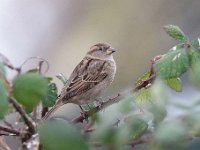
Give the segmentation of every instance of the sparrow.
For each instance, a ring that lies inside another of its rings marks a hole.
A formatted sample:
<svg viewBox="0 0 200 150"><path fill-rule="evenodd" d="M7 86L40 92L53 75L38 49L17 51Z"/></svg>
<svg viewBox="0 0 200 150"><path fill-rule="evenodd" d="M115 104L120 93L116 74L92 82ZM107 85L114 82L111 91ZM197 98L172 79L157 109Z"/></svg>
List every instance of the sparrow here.
<svg viewBox="0 0 200 150"><path fill-rule="evenodd" d="M98 99L106 89L112 82L114 79L116 71L116 64L112 54L117 51L108 44L102 43L98 43L94 45L90 48L90 49L86 54L82 61L76 66L69 78L67 82L64 86L55 104L47 113L44 117L44 119L46 119L59 108L65 104L69 103L73 103L79 105L86 104L94 101Z"/></svg>

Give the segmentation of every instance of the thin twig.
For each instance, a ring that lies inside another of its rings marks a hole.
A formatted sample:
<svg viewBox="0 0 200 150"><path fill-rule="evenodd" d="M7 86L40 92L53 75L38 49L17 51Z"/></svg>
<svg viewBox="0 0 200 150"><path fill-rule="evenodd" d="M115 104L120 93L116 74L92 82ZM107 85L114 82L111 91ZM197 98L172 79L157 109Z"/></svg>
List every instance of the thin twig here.
<svg viewBox="0 0 200 150"><path fill-rule="evenodd" d="M14 67L9 60L9 59L2 54L0 52L0 58L2 58L2 63L10 69L13 70L17 71L19 74L21 70L22 69ZM0 61L1 61L1 60L0 59Z"/></svg>
<svg viewBox="0 0 200 150"><path fill-rule="evenodd" d="M33 108L32 115L32 119L35 121L37 118L37 110L38 104L37 106Z"/></svg>
<svg viewBox="0 0 200 150"><path fill-rule="evenodd" d="M48 111L48 107L47 107L42 104L42 108L41 117L42 119Z"/></svg>
<svg viewBox="0 0 200 150"><path fill-rule="evenodd" d="M38 66L38 70L39 74L42 74L42 67L45 61L44 60L40 60L42 61L39 61Z"/></svg>
<svg viewBox="0 0 200 150"><path fill-rule="evenodd" d="M9 101L13 106L16 110L21 116L25 123L28 127L28 131L32 134L34 134L36 132L35 125L33 121L26 113L22 107L14 98L10 97L9 96Z"/></svg>
<svg viewBox="0 0 200 150"><path fill-rule="evenodd" d="M136 145L150 143L151 141L151 140L137 139L132 141L131 141L126 144L133 146L131 147L133 147L137 146Z"/></svg>
<svg viewBox="0 0 200 150"><path fill-rule="evenodd" d="M1 137L0 140L0 148L2 148L4 150L11 150L11 149L6 142L5 142L3 137Z"/></svg>
<svg viewBox="0 0 200 150"><path fill-rule="evenodd" d="M0 136L20 136L15 134L9 133L0 133Z"/></svg>
<svg viewBox="0 0 200 150"><path fill-rule="evenodd" d="M5 126L0 125L0 131L2 131L14 134L17 136L20 136L21 134L21 132L15 129L9 128Z"/></svg>
<svg viewBox="0 0 200 150"><path fill-rule="evenodd" d="M139 138L141 139L137 139L130 141L129 141L126 143L124 143L133 147L137 146L136 145L149 143L152 141L150 139L146 140ZM106 145L100 142L94 141L88 143L90 143L90 144L96 147L101 147Z"/></svg>
<svg viewBox="0 0 200 150"><path fill-rule="evenodd" d="M156 75L157 74L152 74L148 79L144 80L138 85L134 88L134 90L135 92L141 89L142 88L147 86L148 84L153 83L154 79L155 81Z"/></svg>
<svg viewBox="0 0 200 150"><path fill-rule="evenodd" d="M6 120L4 119L3 121L5 125L13 129L14 129L14 128L11 123L10 123Z"/></svg>

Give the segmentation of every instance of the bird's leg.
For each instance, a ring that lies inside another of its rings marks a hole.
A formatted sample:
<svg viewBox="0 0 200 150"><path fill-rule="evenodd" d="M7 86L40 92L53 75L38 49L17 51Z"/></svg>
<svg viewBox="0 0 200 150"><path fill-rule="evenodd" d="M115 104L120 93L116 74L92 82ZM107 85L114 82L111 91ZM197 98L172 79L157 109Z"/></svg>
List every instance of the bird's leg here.
<svg viewBox="0 0 200 150"><path fill-rule="evenodd" d="M84 110L80 104L79 107L81 109L81 113L84 113Z"/></svg>
<svg viewBox="0 0 200 150"><path fill-rule="evenodd" d="M80 114L82 115L84 119L88 122L88 118L85 114L85 112L81 105L79 105L79 107L81 110Z"/></svg>
<svg viewBox="0 0 200 150"><path fill-rule="evenodd" d="M103 103L103 99L104 98L100 97L96 99L96 103L98 107L99 105L100 109Z"/></svg>

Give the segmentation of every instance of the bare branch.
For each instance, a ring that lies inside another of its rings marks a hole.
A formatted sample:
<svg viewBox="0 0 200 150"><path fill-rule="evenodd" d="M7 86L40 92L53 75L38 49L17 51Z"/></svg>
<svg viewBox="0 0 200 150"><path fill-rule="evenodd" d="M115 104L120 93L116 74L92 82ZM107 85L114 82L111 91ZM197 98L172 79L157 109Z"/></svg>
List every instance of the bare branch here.
<svg viewBox="0 0 200 150"><path fill-rule="evenodd" d="M48 107L47 107L42 104L42 108L41 117L42 119L48 111Z"/></svg>
<svg viewBox="0 0 200 150"><path fill-rule="evenodd" d="M28 131L32 134L34 134L36 132L35 128L35 124L32 119L28 116L22 107L14 98L10 97L9 96L9 101L13 106L16 110L21 116L25 123L28 127Z"/></svg>
<svg viewBox="0 0 200 150"><path fill-rule="evenodd" d="M149 139L144 139L140 138L138 139L134 139L136 140L129 141L126 143L124 144L132 146L133 148L137 145L149 143L153 140ZM100 142L92 141L93 142L89 142L90 144L96 147L102 147L106 145Z"/></svg>
<svg viewBox="0 0 200 150"><path fill-rule="evenodd" d="M4 150L11 150L11 149L8 145L4 140L4 138L0 137L0 148L2 148Z"/></svg>
<svg viewBox="0 0 200 150"><path fill-rule="evenodd" d="M15 129L12 129L12 128L0 125L0 131L2 131L14 134L14 135L19 136L21 135L21 132Z"/></svg>
<svg viewBox="0 0 200 150"><path fill-rule="evenodd" d="M118 95L114 97L109 99L106 101L101 103L100 106L98 106L89 110L90 111L85 112L85 114L79 116L71 120L72 123L84 122L82 121L86 118L84 117L88 117L104 109L112 104L119 102L121 99L119 98L122 98L122 94L118 94Z"/></svg>
<svg viewBox="0 0 200 150"><path fill-rule="evenodd" d="M11 63L8 58L7 58L2 54L0 52L0 61L6 66L12 70L14 70L18 72L19 74L21 70L22 69L14 67Z"/></svg>

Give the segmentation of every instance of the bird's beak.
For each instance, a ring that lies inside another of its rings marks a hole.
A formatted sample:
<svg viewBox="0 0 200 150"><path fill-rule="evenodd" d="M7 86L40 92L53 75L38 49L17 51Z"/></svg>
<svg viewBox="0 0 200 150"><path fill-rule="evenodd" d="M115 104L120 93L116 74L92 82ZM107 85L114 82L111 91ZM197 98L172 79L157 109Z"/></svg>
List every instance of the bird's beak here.
<svg viewBox="0 0 200 150"><path fill-rule="evenodd" d="M117 51L113 48L111 46L107 51L108 56L109 55Z"/></svg>

